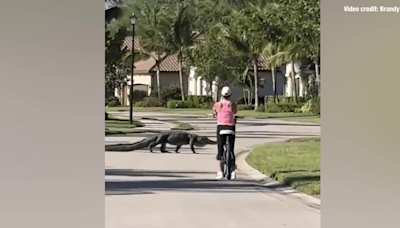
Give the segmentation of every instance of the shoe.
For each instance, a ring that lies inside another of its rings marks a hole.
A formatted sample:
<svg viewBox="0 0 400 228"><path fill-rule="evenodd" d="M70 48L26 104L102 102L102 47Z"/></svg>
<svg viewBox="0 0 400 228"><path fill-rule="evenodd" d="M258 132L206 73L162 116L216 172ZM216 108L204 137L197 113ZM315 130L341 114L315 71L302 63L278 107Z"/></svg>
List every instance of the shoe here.
<svg viewBox="0 0 400 228"><path fill-rule="evenodd" d="M231 177L232 181L234 179L236 179L236 175L235 171L232 171L231 173Z"/></svg>
<svg viewBox="0 0 400 228"><path fill-rule="evenodd" d="M223 178L223 174L220 170L217 174L216 179L222 179Z"/></svg>

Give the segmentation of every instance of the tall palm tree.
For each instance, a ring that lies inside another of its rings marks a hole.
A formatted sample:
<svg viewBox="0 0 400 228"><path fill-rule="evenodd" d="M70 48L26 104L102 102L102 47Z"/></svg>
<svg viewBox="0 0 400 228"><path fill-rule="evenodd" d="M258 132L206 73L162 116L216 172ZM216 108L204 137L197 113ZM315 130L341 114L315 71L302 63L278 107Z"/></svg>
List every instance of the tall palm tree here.
<svg viewBox="0 0 400 228"><path fill-rule="evenodd" d="M224 37L232 43L237 50L248 57L249 63L254 72L254 86L255 108L256 110L258 107L258 68L260 56L268 43L277 39L276 34L276 28L263 18L255 15L251 10L251 8L247 8L242 10L232 10L231 15L231 23L227 24L218 24Z"/></svg>
<svg viewBox="0 0 400 228"><path fill-rule="evenodd" d="M168 50L164 44L161 36L158 32L159 29L167 25L166 19L162 15L162 11L166 9L162 5L154 4L155 2L148 1L141 4L142 5L134 4L129 4L124 7L124 16L121 20L127 21L129 17L134 12L137 19L137 31L136 35L139 39L138 45L139 45L137 52L135 54L135 61L145 59L152 58L156 61L155 67L156 71L157 85L158 98L161 102L160 70L159 66L162 61L169 55ZM132 53L130 53L124 57L126 61L132 61Z"/></svg>
<svg viewBox="0 0 400 228"><path fill-rule="evenodd" d="M274 101L276 104L277 98L277 77L276 73L277 73L276 69L283 65L284 59L282 58L278 58L272 59L275 61L271 61L271 57L275 56L276 55L282 51L282 46L277 42L269 42L265 47L262 53L267 59L266 64L267 67L271 70L273 86L274 97Z"/></svg>
<svg viewBox="0 0 400 228"><path fill-rule="evenodd" d="M157 28L157 33L161 36L167 50L171 53L178 55L179 73L181 92L182 101L185 101L185 96L183 82L183 64L185 56L185 52L187 48L193 46L195 40L199 34L195 30L194 26L194 22L196 19L191 13L189 7L185 5L177 4L177 6L169 10L163 11L163 17L165 17L166 23L165 22L161 28Z"/></svg>

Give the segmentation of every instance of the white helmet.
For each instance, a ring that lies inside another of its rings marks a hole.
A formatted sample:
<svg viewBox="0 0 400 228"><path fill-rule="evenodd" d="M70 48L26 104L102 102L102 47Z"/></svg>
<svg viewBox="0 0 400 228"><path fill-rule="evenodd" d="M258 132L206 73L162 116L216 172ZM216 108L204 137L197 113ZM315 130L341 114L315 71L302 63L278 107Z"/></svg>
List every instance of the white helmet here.
<svg viewBox="0 0 400 228"><path fill-rule="evenodd" d="M228 86L224 86L226 87L223 87L221 91L221 95L225 97L229 97L231 94L231 90Z"/></svg>

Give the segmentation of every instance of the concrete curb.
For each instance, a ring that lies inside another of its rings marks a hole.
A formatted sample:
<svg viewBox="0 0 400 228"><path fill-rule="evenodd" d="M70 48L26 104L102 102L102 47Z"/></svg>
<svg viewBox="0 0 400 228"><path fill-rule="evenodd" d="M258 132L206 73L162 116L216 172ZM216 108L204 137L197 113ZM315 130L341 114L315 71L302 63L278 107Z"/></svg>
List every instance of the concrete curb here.
<svg viewBox="0 0 400 228"><path fill-rule="evenodd" d="M281 183L278 181L274 180L250 166L247 162L246 159L251 152L252 152L253 148L243 150L236 154L236 158L237 168L239 171L250 179L259 183L261 187L268 187L270 188L275 186L279 186ZM299 192L295 190L290 187L277 187L271 189L272 191L283 194L296 199L313 208L320 209L321 200L312 196ZM283 143L286 139L283 140L277 140L276 142L282 141Z"/></svg>

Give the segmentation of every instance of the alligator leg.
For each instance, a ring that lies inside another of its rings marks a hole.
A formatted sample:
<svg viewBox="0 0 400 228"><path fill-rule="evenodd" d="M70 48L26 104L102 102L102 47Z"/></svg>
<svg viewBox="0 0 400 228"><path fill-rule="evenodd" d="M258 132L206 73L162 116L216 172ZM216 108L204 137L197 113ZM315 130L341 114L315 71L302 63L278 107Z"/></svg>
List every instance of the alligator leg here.
<svg viewBox="0 0 400 228"><path fill-rule="evenodd" d="M166 143L162 143L160 148L160 152L162 153L166 153L167 152L166 149Z"/></svg>
<svg viewBox="0 0 400 228"><path fill-rule="evenodd" d="M179 149L181 148L181 145L177 145L175 151L177 153L179 153Z"/></svg>

